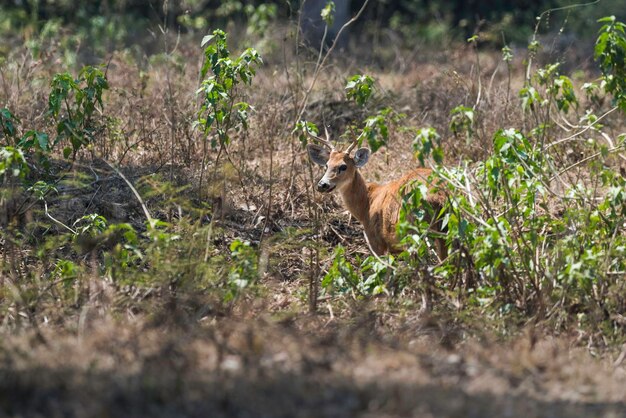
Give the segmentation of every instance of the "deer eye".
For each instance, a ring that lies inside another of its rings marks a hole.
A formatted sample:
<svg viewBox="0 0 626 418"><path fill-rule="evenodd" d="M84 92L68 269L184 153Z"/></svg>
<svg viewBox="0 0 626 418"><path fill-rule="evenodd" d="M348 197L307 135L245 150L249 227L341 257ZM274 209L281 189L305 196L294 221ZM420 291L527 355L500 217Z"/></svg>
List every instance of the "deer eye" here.
<svg viewBox="0 0 626 418"><path fill-rule="evenodd" d="M347 169L347 165L345 164L343 164L338 167L338 172L342 172L346 170Z"/></svg>

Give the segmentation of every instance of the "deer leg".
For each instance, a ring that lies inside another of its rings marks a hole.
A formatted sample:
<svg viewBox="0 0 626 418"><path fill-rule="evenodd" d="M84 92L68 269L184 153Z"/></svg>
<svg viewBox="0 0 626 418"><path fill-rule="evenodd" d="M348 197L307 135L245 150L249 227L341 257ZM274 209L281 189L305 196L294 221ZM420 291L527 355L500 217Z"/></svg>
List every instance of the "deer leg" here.
<svg viewBox="0 0 626 418"><path fill-rule="evenodd" d="M370 238L364 230L364 237L369 249L375 256L379 257L385 254L387 250L385 243L381 240L377 238Z"/></svg>

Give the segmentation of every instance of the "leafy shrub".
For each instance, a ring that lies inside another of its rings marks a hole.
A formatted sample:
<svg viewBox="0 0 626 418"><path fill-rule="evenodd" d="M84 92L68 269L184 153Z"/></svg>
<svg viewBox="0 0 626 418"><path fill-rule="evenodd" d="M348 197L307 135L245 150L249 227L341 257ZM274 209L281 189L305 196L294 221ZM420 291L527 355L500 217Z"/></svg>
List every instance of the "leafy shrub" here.
<svg viewBox="0 0 626 418"><path fill-rule="evenodd" d="M257 257L256 253L248 241L243 241L236 239L231 243L230 247L232 264L228 272L228 282L229 290L226 295L226 300L229 301L236 297L239 292L244 289L249 287L257 278Z"/></svg>
<svg viewBox="0 0 626 418"><path fill-rule="evenodd" d="M387 292L387 288L385 284L385 280L388 274L389 264L380 259L370 256L361 262L358 257L356 262L360 264L360 269L355 269L350 262L345 259L345 248L339 244L334 251L332 264L322 280L321 285L325 292L332 295L339 295L354 292L359 295L365 296L382 294ZM390 261L394 258L389 257Z"/></svg>
<svg viewBox="0 0 626 418"><path fill-rule="evenodd" d="M94 113L97 105L103 110L102 93L109 88L105 73L101 69L87 65L80 70L77 80L68 73L62 73L55 75L51 83L51 90L48 101L48 114L55 120L57 136L53 145L66 141L70 144L62 149L65 158L75 158L78 151L92 143L101 127Z"/></svg>
<svg viewBox="0 0 626 418"><path fill-rule="evenodd" d="M613 94L618 105L623 111L626 111L626 24L616 20L615 16L601 18L598 22L605 23L601 28L595 47L595 58L599 61L600 67L603 73L606 91Z"/></svg>
<svg viewBox="0 0 626 418"><path fill-rule="evenodd" d="M255 74L255 67L261 64L262 60L257 51L251 48L246 49L239 57L232 59L226 41L226 33L219 29L214 31L212 35L205 36L202 41L205 58L201 71L201 77L204 79L198 92L201 96L202 103L198 112L197 124L204 134L211 137L210 143L212 148L217 148L218 144L221 150L230 143L229 129L239 127L245 130L248 126L248 111L250 106L247 102L239 101L239 84L250 85Z"/></svg>
<svg viewBox="0 0 626 418"><path fill-rule="evenodd" d="M393 283L404 286L418 278L423 292L444 301L452 294L470 309L478 309L489 317L530 317L550 321L557 329L574 325L594 333L599 326L607 339L621 341L625 336L621 319L626 311L626 299L623 292L623 275L626 270L626 237L624 219L626 212L626 182L612 156L626 148L626 134L615 136L599 122L617 108L603 110L601 92L595 83L584 84L583 89L589 100L580 99L570 78L560 73L559 62L543 66L530 73L519 93L519 103L526 116L522 126L496 130L491 139L491 147L486 159L476 162L463 162L459 167L449 168L443 164L443 144L440 136L432 127L415 130L413 150L420 164L432 166L431 191L422 182L411 186L404 199L397 227L405 250L394 259L373 269L364 263L357 270L347 261L342 247L337 249L328 273L321 282L328 291L341 293L350 290L367 295L364 271L385 271L385 276L376 275L381 287ZM622 80L626 65L622 53L624 26L606 18L596 48L596 54L604 73L601 83L614 97L616 107L622 108ZM474 140L473 129L481 115L467 106L457 106L450 114L450 129L455 134L462 134L469 143ZM432 218L441 220L450 252L446 260L435 259L435 240L441 233L431 230ZM441 190L446 196L446 206L438 213L426 202L426 195ZM576 117L580 121L569 124L571 131L561 129L561 121ZM568 155L572 146L584 157L573 160ZM539 46L531 45L529 55Z"/></svg>

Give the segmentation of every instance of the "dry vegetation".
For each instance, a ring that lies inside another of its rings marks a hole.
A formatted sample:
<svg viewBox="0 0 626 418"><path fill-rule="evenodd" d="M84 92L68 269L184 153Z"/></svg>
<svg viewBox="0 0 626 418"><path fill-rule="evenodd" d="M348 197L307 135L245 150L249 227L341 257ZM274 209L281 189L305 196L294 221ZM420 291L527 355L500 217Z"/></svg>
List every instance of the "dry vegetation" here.
<svg viewBox="0 0 626 418"><path fill-rule="evenodd" d="M268 51L250 86L238 86L240 97L251 105L248 130L232 130L228 153L203 149L203 135L196 126L203 57L198 38L184 37L178 40L169 35L162 54L139 60L126 50L112 53L104 68L109 85L94 118L98 123L93 142L79 150L75 161L63 158L60 145L52 152L49 171L42 167L35 151L28 154L27 186L42 179L57 188L40 199L4 179L0 238L0 416L83 416L452 417L520 416L616 417L626 415L626 380L624 335L623 276L614 283L611 311L601 318L583 301L560 302L530 294L517 297L515 284L483 306L472 297L482 279L469 265L461 266L464 283L450 289L408 261L400 261L396 277L402 284L377 297L354 288L342 293L319 288L319 282L331 268L334 248L341 243L355 270L369 254L359 226L345 214L336 198L316 194L311 187L321 172L310 165L294 129L299 104L313 77L316 56L301 49L296 57L290 36L267 40ZM386 105L408 116L396 124L391 123L388 144L375 153L364 173L369 180L387 180L418 164L412 148L415 132L401 128L434 127L441 136L445 167L471 166L492 156L494 132L511 126L530 133L538 114L522 110L518 92L524 86L526 50L517 51L509 67L499 52L458 45L439 51L397 53L393 59L354 60L350 52L334 51L309 96L302 119L330 126L334 138ZM55 138L55 127L47 113L51 79L65 69L60 50L52 45L38 55L18 46L0 66L0 104L18 117L20 135L33 128ZM557 58L568 62L575 90L598 76L591 61L571 61L566 53L546 49L532 68L540 68ZM364 107L346 99L344 85L352 74L368 74L376 81L374 94ZM127 222L137 234L132 240L116 230L71 234L87 221L74 222L89 214L103 215L108 226ZM595 153L573 142L553 154L561 167ZM475 109L471 131L451 129L451 111L461 104ZM616 140L625 130L624 113L617 109L604 118L605 134ZM590 167L581 165L563 175L567 184L594 183ZM544 210L558 216L567 204L550 195ZM233 271L253 276L242 290L232 286ZM569 114L576 124L591 100L580 93L578 113ZM619 173L621 159L610 155L602 163ZM611 109L610 97L601 96L599 110ZM551 141L568 135L553 126ZM515 313L499 309L510 297ZM164 224L151 228L147 217L160 220ZM432 256L416 261L421 267L433 262ZM544 311L537 301L550 300ZM423 308L425 293L431 309ZM571 135L581 128L566 127Z"/></svg>

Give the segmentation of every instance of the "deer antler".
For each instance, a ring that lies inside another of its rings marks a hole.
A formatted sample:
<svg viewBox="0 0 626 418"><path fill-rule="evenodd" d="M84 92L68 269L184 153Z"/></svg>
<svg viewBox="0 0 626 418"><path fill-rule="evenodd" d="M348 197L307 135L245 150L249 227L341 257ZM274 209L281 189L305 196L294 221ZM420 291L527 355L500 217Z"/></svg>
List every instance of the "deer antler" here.
<svg viewBox="0 0 626 418"><path fill-rule="evenodd" d="M351 143L345 151L346 154L350 154L350 153L355 146L356 146L358 142L358 138Z"/></svg>
<svg viewBox="0 0 626 418"><path fill-rule="evenodd" d="M330 137L327 129L325 125L324 127L325 131L326 139L317 136L312 133L307 129L307 132L311 137L320 142L326 146L331 150L335 150L335 149L334 145L330 142Z"/></svg>
<svg viewBox="0 0 626 418"><path fill-rule="evenodd" d="M345 151L346 154L350 154L350 153L355 146L356 146L358 142L358 138L355 133L352 127L351 128L352 136L355 138Z"/></svg>

